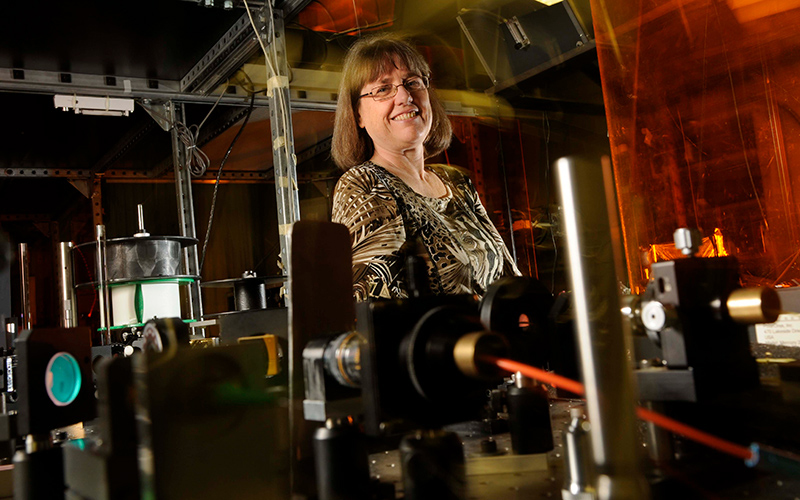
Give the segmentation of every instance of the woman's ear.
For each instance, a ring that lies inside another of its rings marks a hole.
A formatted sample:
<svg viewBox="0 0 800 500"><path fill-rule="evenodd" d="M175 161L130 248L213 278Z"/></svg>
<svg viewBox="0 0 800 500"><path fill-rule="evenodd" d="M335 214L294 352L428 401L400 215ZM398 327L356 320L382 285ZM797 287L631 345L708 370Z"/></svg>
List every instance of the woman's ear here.
<svg viewBox="0 0 800 500"><path fill-rule="evenodd" d="M362 106L362 102L360 99L356 102L356 106L354 108L354 113L356 122L359 128L363 129L366 127L365 126L360 110Z"/></svg>

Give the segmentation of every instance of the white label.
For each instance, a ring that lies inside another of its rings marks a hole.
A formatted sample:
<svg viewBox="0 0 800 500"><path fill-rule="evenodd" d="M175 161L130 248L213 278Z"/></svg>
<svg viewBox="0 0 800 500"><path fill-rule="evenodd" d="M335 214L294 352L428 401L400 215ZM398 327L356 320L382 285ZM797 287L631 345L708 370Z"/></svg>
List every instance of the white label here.
<svg viewBox="0 0 800 500"><path fill-rule="evenodd" d="M773 344L796 347L800 347L800 314L781 314L776 322L769 324L759 324L755 325L757 341L764 344Z"/></svg>

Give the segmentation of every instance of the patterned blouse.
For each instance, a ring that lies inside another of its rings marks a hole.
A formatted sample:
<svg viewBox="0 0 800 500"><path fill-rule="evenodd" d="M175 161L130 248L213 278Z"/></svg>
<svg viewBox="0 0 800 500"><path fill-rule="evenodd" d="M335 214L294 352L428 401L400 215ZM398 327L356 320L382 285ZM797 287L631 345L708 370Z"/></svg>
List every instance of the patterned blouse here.
<svg viewBox="0 0 800 500"><path fill-rule="evenodd" d="M407 298L405 256L402 247L409 235L418 235L427 250L428 281L434 294L474 294L482 296L490 284L503 275L520 275L502 239L490 219L468 177L455 168L444 165L429 165L424 168L440 177L447 189L447 196L440 198L429 198L416 193L400 179L382 167L369 161L345 171L337 184L333 200L333 220L348 227L352 238L354 295L357 300L372 298Z"/></svg>

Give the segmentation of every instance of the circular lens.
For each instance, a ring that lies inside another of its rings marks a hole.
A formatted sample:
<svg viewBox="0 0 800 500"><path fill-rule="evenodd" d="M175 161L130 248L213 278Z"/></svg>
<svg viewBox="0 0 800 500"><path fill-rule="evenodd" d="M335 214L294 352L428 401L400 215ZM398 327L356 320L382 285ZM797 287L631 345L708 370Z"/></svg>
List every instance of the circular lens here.
<svg viewBox="0 0 800 500"><path fill-rule="evenodd" d="M79 394L81 386L82 378L79 365L75 358L70 354L66 352L59 352L52 357L47 366L45 376L45 385L47 393L52 402L57 406L66 406L73 402Z"/></svg>

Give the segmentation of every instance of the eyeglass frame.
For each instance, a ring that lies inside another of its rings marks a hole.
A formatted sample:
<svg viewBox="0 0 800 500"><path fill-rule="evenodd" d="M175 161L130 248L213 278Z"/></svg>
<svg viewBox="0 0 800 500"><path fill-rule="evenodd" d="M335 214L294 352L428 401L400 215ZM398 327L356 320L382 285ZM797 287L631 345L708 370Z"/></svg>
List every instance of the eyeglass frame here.
<svg viewBox="0 0 800 500"><path fill-rule="evenodd" d="M430 89L430 78L426 76L413 75L406 78L399 84L386 83L372 88L370 92L360 95L359 94L359 99L366 97L372 97L373 100L377 102L382 102L390 99L396 96L399 87L403 86L409 93L413 92L407 86L408 80L418 78L423 81L424 86L422 89L418 89L413 91L414 92ZM394 87L393 88L393 94L380 98L374 95L375 90L387 85Z"/></svg>

